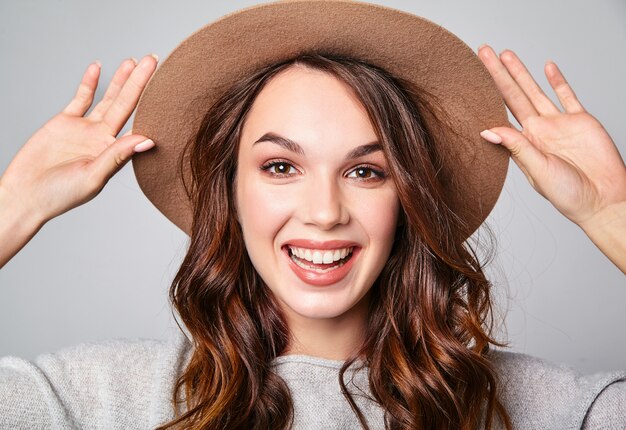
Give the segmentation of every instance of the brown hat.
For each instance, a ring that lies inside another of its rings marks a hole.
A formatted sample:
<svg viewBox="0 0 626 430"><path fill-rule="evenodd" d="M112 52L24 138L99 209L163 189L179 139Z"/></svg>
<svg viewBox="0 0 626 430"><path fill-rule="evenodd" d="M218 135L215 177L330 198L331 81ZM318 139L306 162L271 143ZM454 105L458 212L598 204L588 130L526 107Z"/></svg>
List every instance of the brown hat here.
<svg viewBox="0 0 626 430"><path fill-rule="evenodd" d="M138 103L132 128L133 133L150 137L157 144L151 151L133 154L132 163L140 188L163 214L189 235L192 223L192 209L177 171L179 156L184 146L197 130L205 112L218 97L236 81L259 68L306 52L319 51L355 57L381 67L396 76L413 82L436 96L462 138L451 138L442 143L445 165L441 172L443 182L448 189L447 203L468 225L467 237L478 228L492 209L501 192L508 168L509 150L481 139L480 130L498 126L509 126L505 104L491 76L473 50L448 30L422 17L380 5L344 0L288 0L263 4L238 10L204 26L183 41L162 61L144 90ZM191 178L187 169L184 178Z"/></svg>

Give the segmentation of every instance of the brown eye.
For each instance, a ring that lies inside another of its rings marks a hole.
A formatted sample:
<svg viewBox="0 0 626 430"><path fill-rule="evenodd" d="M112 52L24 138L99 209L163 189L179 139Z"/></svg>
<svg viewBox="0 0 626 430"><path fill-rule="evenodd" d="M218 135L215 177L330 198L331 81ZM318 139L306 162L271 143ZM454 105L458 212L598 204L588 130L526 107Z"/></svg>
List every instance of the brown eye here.
<svg viewBox="0 0 626 430"><path fill-rule="evenodd" d="M371 169L365 168L357 168L356 171L357 175L363 178L367 178L371 177L372 171Z"/></svg>
<svg viewBox="0 0 626 430"><path fill-rule="evenodd" d="M283 161L272 161L261 166L261 170L268 171L271 176L289 176L290 168L296 169L290 163Z"/></svg>
<svg viewBox="0 0 626 430"><path fill-rule="evenodd" d="M372 181L381 180L385 178L384 172L372 168L368 166L359 166L350 173L356 173L356 176L350 176L348 177L360 179L366 181Z"/></svg>

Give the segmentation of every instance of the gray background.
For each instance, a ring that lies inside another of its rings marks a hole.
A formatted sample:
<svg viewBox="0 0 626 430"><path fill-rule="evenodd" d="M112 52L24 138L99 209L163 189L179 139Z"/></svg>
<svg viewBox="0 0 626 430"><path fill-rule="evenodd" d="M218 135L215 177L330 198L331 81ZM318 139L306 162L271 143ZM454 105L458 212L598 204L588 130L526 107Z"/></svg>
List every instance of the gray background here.
<svg viewBox="0 0 626 430"><path fill-rule="evenodd" d="M94 200L49 222L0 272L0 355L15 355L30 359L43 352L88 341L116 338L167 338L177 329L167 299L167 289L185 253L188 238L154 208L140 191L129 162ZM514 350L577 366L588 372L626 368L626 278L576 226L563 217L531 187L512 161L503 193L488 221L499 237L498 256L487 272L496 285L497 308L503 320L498 337L508 337ZM104 66L95 102L99 101L122 59L156 52L162 60L184 39L205 24L229 12L257 3L252 1L207 2L135 1L1 1L0 6L0 131L0 173L4 170L23 143L44 123L63 108L73 96L87 65L98 58ZM625 155L626 130L624 126L626 91L626 3L621 0L593 2L582 0L506 2L495 1L380 1L384 5L422 15L452 31L476 51L480 44L487 41L498 53L508 47L518 53L544 90L559 105L542 71L545 60L553 59L561 68L587 110L601 121ZM132 116L122 133L131 128Z"/></svg>

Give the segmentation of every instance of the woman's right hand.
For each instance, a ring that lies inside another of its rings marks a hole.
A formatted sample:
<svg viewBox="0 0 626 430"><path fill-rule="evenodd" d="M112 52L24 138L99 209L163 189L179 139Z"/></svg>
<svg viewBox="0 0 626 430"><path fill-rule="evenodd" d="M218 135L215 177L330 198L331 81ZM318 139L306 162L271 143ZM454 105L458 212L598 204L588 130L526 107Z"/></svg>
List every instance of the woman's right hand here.
<svg viewBox="0 0 626 430"><path fill-rule="evenodd" d="M100 73L100 66L94 62L87 68L76 94L64 110L52 118L29 139L15 156L0 179L0 189L24 212L43 223L92 199L101 191L110 178L128 162L134 152L144 151L155 145L151 141L136 148L138 144L146 140L146 136L126 134L119 139L115 138L134 110L142 92L157 66L157 59L148 54L137 65L133 59L126 59L117 70L103 98L88 115L84 116L92 104Z"/></svg>

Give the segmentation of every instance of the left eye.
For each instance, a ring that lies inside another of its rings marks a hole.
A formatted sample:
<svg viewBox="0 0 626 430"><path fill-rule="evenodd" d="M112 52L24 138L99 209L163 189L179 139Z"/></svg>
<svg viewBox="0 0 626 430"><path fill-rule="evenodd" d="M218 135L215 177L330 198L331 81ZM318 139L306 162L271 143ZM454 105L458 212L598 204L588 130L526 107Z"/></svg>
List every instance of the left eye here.
<svg viewBox="0 0 626 430"><path fill-rule="evenodd" d="M362 167L358 167L351 172L349 176L349 177L353 177L355 176L350 176L352 173L356 173L358 175L365 175L363 176L356 176L357 178L366 179L370 179L372 175L372 173L377 176L381 178L385 176L379 171L375 170L372 168L364 166L360 166Z"/></svg>

